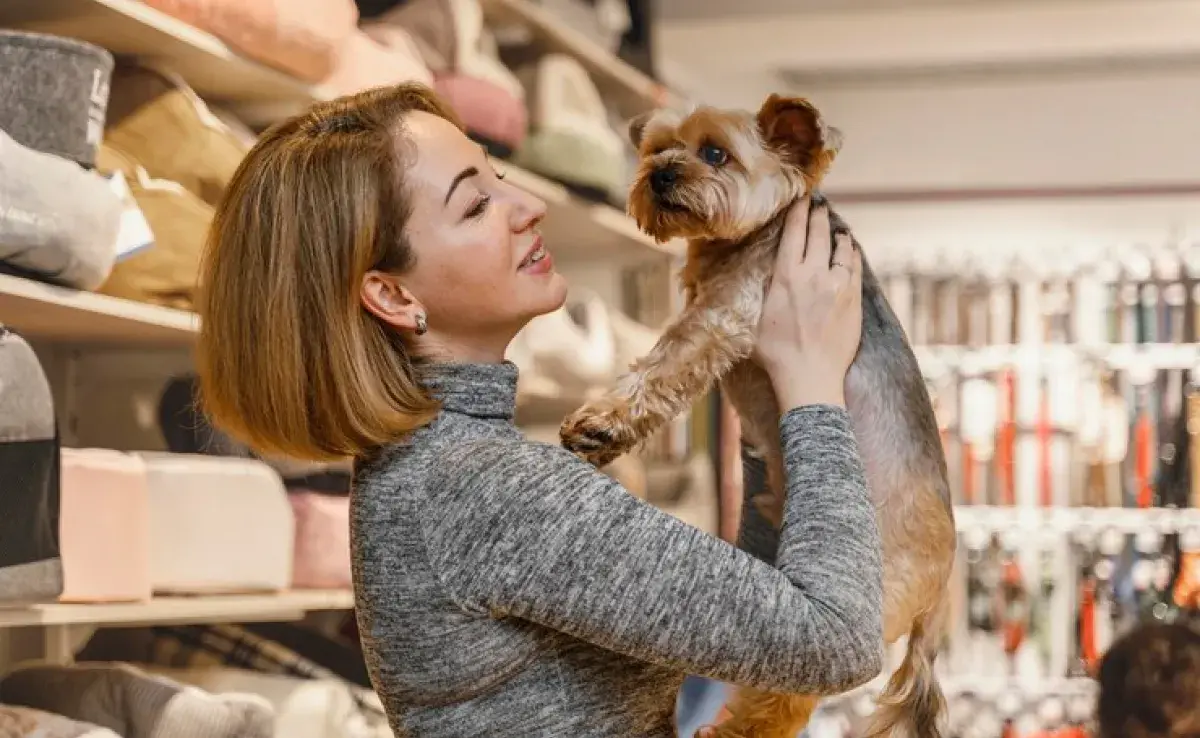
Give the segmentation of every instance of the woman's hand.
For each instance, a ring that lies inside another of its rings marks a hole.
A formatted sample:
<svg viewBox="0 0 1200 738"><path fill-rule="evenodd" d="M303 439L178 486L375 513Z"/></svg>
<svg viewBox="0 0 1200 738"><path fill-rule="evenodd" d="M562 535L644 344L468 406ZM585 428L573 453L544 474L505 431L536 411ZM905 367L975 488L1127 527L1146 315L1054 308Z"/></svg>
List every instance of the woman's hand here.
<svg viewBox="0 0 1200 738"><path fill-rule="evenodd" d="M844 380L859 346L862 323L861 292L861 254L853 247L849 234L839 234L834 246L827 205L822 204L810 212L810 200L806 198L792 206L787 218L771 283L766 295L757 339L756 356L768 373L783 410L809 404L831 404L844 406Z"/></svg>

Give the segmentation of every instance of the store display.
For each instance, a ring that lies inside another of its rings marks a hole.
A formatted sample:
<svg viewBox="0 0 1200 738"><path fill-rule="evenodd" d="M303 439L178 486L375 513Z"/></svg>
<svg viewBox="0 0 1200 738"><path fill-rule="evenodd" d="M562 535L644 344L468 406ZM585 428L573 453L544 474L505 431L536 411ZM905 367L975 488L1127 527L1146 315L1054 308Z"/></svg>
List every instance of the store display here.
<svg viewBox="0 0 1200 738"><path fill-rule="evenodd" d="M0 29L0 100L5 100L0 115L0 129L27 148L71 160L85 167L93 164L105 122L113 57L108 51L88 43L53 35L12 31Z"/></svg>
<svg viewBox="0 0 1200 738"><path fill-rule="evenodd" d="M154 592L170 594L207 594L228 592L281 591L291 585L294 538L293 515L282 480L268 465L255 460L196 455L142 452L149 478L151 577Z"/></svg>
<svg viewBox="0 0 1200 738"><path fill-rule="evenodd" d="M6 705L0 705L0 735L4 738L122 738L119 735L105 728L76 721L50 713L25 707Z"/></svg>
<svg viewBox="0 0 1200 738"><path fill-rule="evenodd" d="M277 68L302 80L315 83L326 79L335 69L341 49L354 30L359 16L352 0L294 0L287 2L272 0L140 0L146 4L216 36L248 57Z"/></svg>
<svg viewBox="0 0 1200 738"><path fill-rule="evenodd" d="M122 200L107 180L72 161L24 146L0 129L0 269L63 285L89 290L99 287L109 275L116 256L123 209Z"/></svg>
<svg viewBox="0 0 1200 738"><path fill-rule="evenodd" d="M146 467L142 459L134 455L105 449L82 449L64 448L62 452L60 529L64 584L60 602L104 602L143 601L151 598L149 491Z"/></svg>
<svg viewBox="0 0 1200 738"><path fill-rule="evenodd" d="M122 173L138 206L153 234L153 244L130 255L115 265L109 277L96 291L111 296L185 310L193 309L196 291L200 260L214 212L212 206L178 183L154 178L132 158L105 144L98 158L98 167L101 171Z"/></svg>
<svg viewBox="0 0 1200 738"><path fill-rule="evenodd" d="M167 68L123 60L113 72L107 125L104 132L104 147L120 154L145 171L151 178L175 182L212 207L217 204L249 148L239 136L219 118L179 75ZM136 178L127 167L120 167L129 179Z"/></svg>
<svg viewBox="0 0 1200 738"><path fill-rule="evenodd" d="M1 491L4 514L0 515L0 604L7 605L52 601L62 592L63 580L59 541L60 481L60 442L53 398L47 378L37 357L23 338L0 324L0 474L6 482Z"/></svg>
<svg viewBox="0 0 1200 738"><path fill-rule="evenodd" d="M0 679L0 702L35 708L110 729L124 738L276 738L273 730L274 714L270 703L260 696L245 694L211 695L195 687L180 684L164 677L150 675L128 664L82 663L71 666L33 665L19 667Z"/></svg>
<svg viewBox="0 0 1200 738"><path fill-rule="evenodd" d="M351 587L349 495L294 488L287 491L295 519L295 534L293 571L291 584L292 588L347 589Z"/></svg>
<svg viewBox="0 0 1200 738"><path fill-rule="evenodd" d="M516 76L500 62L494 37L484 26L482 9L477 0L411 0L378 17L379 22L400 26L409 32L420 49L424 61L434 73L436 91L456 110L471 135L489 147L491 154L507 158L524 142L528 125L524 90Z"/></svg>
<svg viewBox="0 0 1200 738"><path fill-rule="evenodd" d="M624 202L629 177L625 167L625 140L609 126L605 107L599 94L583 66L571 57L560 54L549 54L519 71L519 77L525 86L530 104L532 124L531 132L513 158L515 164L564 183L577 193L594 200Z"/></svg>

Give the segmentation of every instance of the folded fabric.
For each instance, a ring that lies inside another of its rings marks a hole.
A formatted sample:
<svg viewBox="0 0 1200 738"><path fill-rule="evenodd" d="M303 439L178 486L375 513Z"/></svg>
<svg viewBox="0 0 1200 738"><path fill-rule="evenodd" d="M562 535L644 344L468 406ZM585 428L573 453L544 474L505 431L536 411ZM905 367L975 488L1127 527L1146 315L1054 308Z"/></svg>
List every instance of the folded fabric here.
<svg viewBox="0 0 1200 738"><path fill-rule="evenodd" d="M0 29L0 124L0 128L21 144L34 150L62 157L86 166L93 164L104 126L110 76L114 62L111 54L100 47L77 40L53 35Z"/></svg>
<svg viewBox="0 0 1200 738"><path fill-rule="evenodd" d="M73 720L54 714L30 708L10 705L0 705L0 738L123 738L117 734L105 728Z"/></svg>
<svg viewBox="0 0 1200 738"><path fill-rule="evenodd" d="M60 443L50 385L38 359L26 340L0 325L0 475L6 481L0 487L0 598L0 604L19 604L52 601L61 593L63 583L59 544Z"/></svg>
<svg viewBox="0 0 1200 738"><path fill-rule="evenodd" d="M217 116L179 75L166 69L135 62L121 62L113 73L107 125L104 136L105 146L124 153L144 169L151 178L175 182L212 207L217 204L249 148L241 137Z"/></svg>
<svg viewBox="0 0 1200 738"><path fill-rule="evenodd" d="M214 208L178 183L153 178L135 157L105 143L98 158L98 168L106 172L121 171L125 175L136 203L149 224L155 238L152 246L137 252L115 265L108 278L97 290L103 294L185 310L193 309L199 274L199 266L208 230L214 215Z"/></svg>
<svg viewBox="0 0 1200 738"><path fill-rule="evenodd" d="M320 82L333 72L341 49L355 27L358 19L357 9L352 0L176 0L141 0L146 4L216 36L248 57L277 68L305 81Z"/></svg>
<svg viewBox="0 0 1200 738"><path fill-rule="evenodd" d="M104 178L66 159L27 148L0 129L0 260L38 278L79 289L91 290L100 286L109 275L114 262L123 206L119 197Z"/></svg>
<svg viewBox="0 0 1200 738"><path fill-rule="evenodd" d="M72 666L34 665L18 668L0 680L0 702L35 708L107 728L126 738L274 738L274 714L270 703L260 696L241 694L211 695L198 688L145 672L127 664L101 663L83 663Z"/></svg>

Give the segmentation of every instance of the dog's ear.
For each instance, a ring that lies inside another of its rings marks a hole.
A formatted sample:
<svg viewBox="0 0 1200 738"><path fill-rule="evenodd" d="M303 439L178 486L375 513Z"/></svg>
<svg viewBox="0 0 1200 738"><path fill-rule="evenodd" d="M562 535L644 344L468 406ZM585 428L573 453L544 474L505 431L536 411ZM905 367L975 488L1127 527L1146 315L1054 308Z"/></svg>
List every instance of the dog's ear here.
<svg viewBox="0 0 1200 738"><path fill-rule="evenodd" d="M630 141L635 149L640 149L641 143L643 139L645 128L647 124L653 115L653 111L648 111L637 115L630 120L628 124L628 137Z"/></svg>
<svg viewBox="0 0 1200 738"><path fill-rule="evenodd" d="M815 181L819 181L832 163L841 145L841 135L838 130L825 125L817 108L806 99L772 94L764 103L757 115L757 124L765 142L783 153L789 162L798 168Z"/></svg>

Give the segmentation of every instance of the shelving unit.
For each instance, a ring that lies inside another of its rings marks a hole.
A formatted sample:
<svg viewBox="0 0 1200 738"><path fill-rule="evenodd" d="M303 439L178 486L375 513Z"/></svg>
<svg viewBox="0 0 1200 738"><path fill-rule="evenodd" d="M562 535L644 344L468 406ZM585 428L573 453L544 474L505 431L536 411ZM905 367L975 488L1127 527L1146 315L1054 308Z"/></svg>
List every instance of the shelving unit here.
<svg viewBox="0 0 1200 738"><path fill-rule="evenodd" d="M152 345L161 347L186 346L193 342L198 328L198 319L195 314L43 283L9 275L0 275L0 322L30 338L51 341L92 344Z"/></svg>
<svg viewBox="0 0 1200 738"><path fill-rule="evenodd" d="M0 26L73 37L104 47L115 53L170 63L172 69L183 76L202 97L231 102L270 102L290 104L297 110L314 101L329 97L320 88L307 85L284 73L245 58L216 37L135 0L5 0L0 6Z"/></svg>
<svg viewBox="0 0 1200 738"><path fill-rule="evenodd" d="M36 626L63 626L86 625L92 626L154 624L189 624L228 621L259 622L297 620L309 611L344 610L353 607L353 593L340 590L297 590L277 593L183 597L157 597L147 602L108 604L46 604L20 608L0 608L0 628Z"/></svg>
<svg viewBox="0 0 1200 738"><path fill-rule="evenodd" d="M215 36L135 0L1 0L0 27L78 38L106 48L118 56L136 57L174 71L205 100L225 108L254 127L264 126L332 96L332 91L249 59ZM121 388L190 365L190 351L201 327L195 314L0 274L0 324L20 333L62 365L50 373L53 386L71 387L81 357L130 381ZM38 656L65 663L96 628L108 626L298 620L310 612L353 608L352 592L316 590L224 595L156 597L147 602L108 604L46 604L0 608L0 670L15 657ZM658 243L645 235L621 209L579 196L565 186L500 160L496 162L510 182L544 200L549 208L541 229L549 249L566 272L592 273L581 281L609 296L618 296L621 271L649 263L666 265L684 253L682 242ZM651 79L525 0L481 0L489 23L519 23L530 31L540 48L574 55L584 64L605 97L626 117L659 106L679 106L681 101ZM578 405L579 399L522 394L521 411L543 417L560 417ZM709 527L715 500L667 511L698 527ZM71 407L75 391L67 388L57 399Z"/></svg>
<svg viewBox="0 0 1200 738"><path fill-rule="evenodd" d="M546 51L572 55L582 63L604 96L614 101L627 117L646 110L661 107L678 108L685 102L665 87L601 48L578 32L558 22L542 8L528 0L482 0L486 19L495 25L516 24L528 29Z"/></svg>

